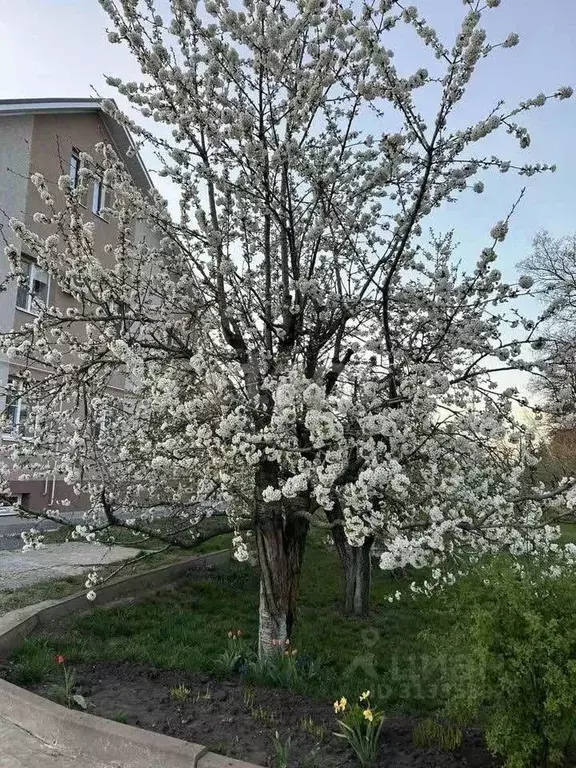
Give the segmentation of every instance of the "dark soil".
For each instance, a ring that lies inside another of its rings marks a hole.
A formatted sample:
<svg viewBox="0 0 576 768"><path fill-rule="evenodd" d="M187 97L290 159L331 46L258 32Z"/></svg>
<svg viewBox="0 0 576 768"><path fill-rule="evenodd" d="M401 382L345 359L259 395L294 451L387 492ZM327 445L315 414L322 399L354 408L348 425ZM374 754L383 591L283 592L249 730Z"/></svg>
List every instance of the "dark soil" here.
<svg viewBox="0 0 576 768"><path fill-rule="evenodd" d="M253 687L241 680L223 681L209 676L195 675L125 663L103 663L78 665L75 692L83 694L89 703L89 711L98 715L208 746L216 752L264 766L275 766L273 740L276 730L283 741L290 735L289 768L358 768L358 762L343 740L336 738L332 732L337 727L331 702L318 700L291 691ZM377 768L494 768L498 764L489 756L479 731L467 730L462 745L453 752L415 748L411 732L418 721L407 717L391 717L385 721ZM181 684L191 691L184 701L176 701L170 691ZM34 687L35 692L49 696L49 685Z"/></svg>

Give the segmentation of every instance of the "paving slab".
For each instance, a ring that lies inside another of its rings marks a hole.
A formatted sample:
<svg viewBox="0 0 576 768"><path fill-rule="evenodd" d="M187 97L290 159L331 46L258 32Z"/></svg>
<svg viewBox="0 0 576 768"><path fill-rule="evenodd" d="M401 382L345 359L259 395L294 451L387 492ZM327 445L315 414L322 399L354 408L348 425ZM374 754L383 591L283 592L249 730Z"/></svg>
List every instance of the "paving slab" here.
<svg viewBox="0 0 576 768"><path fill-rule="evenodd" d="M49 744L25 729L11 722L0 715L0 768L79 768L120 768L120 763L104 763L100 760L76 753L60 745Z"/></svg>
<svg viewBox="0 0 576 768"><path fill-rule="evenodd" d="M246 762L219 755L200 745L108 720L64 707L0 679L0 768L108 768L222 768L260 768Z"/></svg>
<svg viewBox="0 0 576 768"><path fill-rule="evenodd" d="M74 542L50 544L35 550L0 551L0 590L12 590L63 577L79 575L89 570L91 566L99 566L129 559L135 556L140 550L134 548L119 546L109 547L98 544Z"/></svg>

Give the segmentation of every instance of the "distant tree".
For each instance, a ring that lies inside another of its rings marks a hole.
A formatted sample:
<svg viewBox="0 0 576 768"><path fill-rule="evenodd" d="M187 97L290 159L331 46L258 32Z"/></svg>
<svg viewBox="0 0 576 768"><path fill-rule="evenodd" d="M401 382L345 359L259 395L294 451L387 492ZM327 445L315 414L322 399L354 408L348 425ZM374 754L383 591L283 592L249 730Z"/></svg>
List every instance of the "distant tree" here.
<svg viewBox="0 0 576 768"><path fill-rule="evenodd" d="M109 41L126 43L142 68L143 83L108 79L144 117L139 126L108 101L104 108L157 150L163 173L180 191L179 216L171 216L165 203L139 195L110 147L85 160L78 189L61 177L62 211L46 179L33 179L46 205L43 235L12 222L26 249L76 302L74 308L39 307L36 319L3 338L4 353L26 365L24 382L38 426L33 440L14 442L10 459L38 478L55 471L91 499L91 513L80 533L93 540L104 526L120 523L119 510L133 510L135 528L145 524L148 507L160 500L180 506L183 526L198 526L197 502L221 501L233 528L236 557L244 560L253 546L260 569L260 651L266 655L293 630L301 566L310 524L332 531L346 574L348 609L366 612L372 541L378 536L382 567L433 566L433 581L452 578L462 567L462 558L499 550L534 551L548 546L558 532L546 525L553 492L522 488L522 468L533 459L528 438L505 459L496 447L521 429L511 413L516 390L499 391L492 373L530 368L523 352L539 331L512 311L525 286L505 284L495 264L499 244L506 238L511 213L496 223L469 274L457 267L451 235L423 238L423 228L433 211L469 191L483 192L482 172L515 170L524 177L549 169L543 165L518 166L475 150L479 141L500 130L513 135L526 148L531 141L518 116L573 93L566 87L505 110L503 102L464 129L455 114L479 61L519 41L488 42L480 20L499 0L464 2L462 27L448 46L416 10L391 0L342 6L337 0L260 1L233 8L223 0L170 0L167 19L155 12L152 0L100 0L113 25ZM107 268L95 248L92 225L80 203L96 169L109 189L114 237L106 251L113 265ZM397 70L390 47L400 26L422 42L423 56L407 74ZM132 223L142 219L158 234L158 245L134 241ZM426 118L417 109L417 91L428 87L436 105ZM120 398L111 385L121 374L130 393ZM16 272L21 268L17 249L8 249Z"/></svg>
<svg viewBox="0 0 576 768"><path fill-rule="evenodd" d="M546 331L541 341L535 345L538 350L538 374L534 386L543 397L558 426L572 425L576 416L576 234L555 239L547 231L541 231L535 236L531 256L522 263L522 267L534 280L535 293L541 298L545 306Z"/></svg>

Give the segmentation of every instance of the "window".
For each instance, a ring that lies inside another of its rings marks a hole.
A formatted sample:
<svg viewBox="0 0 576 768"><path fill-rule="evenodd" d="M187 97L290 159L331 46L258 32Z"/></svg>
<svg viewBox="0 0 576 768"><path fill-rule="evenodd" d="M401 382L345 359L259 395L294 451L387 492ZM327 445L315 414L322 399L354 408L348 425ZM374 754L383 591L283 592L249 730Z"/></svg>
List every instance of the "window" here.
<svg viewBox="0 0 576 768"><path fill-rule="evenodd" d="M93 185L92 206L92 211L94 214L101 215L101 211L105 204L105 187L102 178L96 178Z"/></svg>
<svg viewBox="0 0 576 768"><path fill-rule="evenodd" d="M74 189L79 185L80 179L80 175L79 177L81 166L80 154L77 149L73 148L70 161L70 170L69 174L72 188Z"/></svg>
<svg viewBox="0 0 576 768"><path fill-rule="evenodd" d="M29 412L25 397L22 396L22 382L13 376L9 376L6 391L6 402L4 414L8 422L7 426L5 430L5 434L13 436L30 437L32 431L29 424Z"/></svg>
<svg viewBox="0 0 576 768"><path fill-rule="evenodd" d="M86 427L91 431L91 435L94 441L98 441L102 438L109 436L117 425L121 423L126 411L126 401L116 397L108 396L105 401L100 399L97 407L92 406L86 412Z"/></svg>
<svg viewBox="0 0 576 768"><path fill-rule="evenodd" d="M22 265L24 273L23 282L18 285L16 300L16 304L17 308L30 312L35 312L40 305L44 305L48 302L49 284L49 278L46 272L38 267L36 264L28 259L22 259Z"/></svg>
<svg viewBox="0 0 576 768"><path fill-rule="evenodd" d="M0 507L0 517L9 517L18 516L20 513L20 509L29 509L30 493L19 493L5 499L4 503Z"/></svg>
<svg viewBox="0 0 576 768"><path fill-rule="evenodd" d="M93 422L93 437L97 442L104 433L106 429L107 423L107 419L105 411L100 417Z"/></svg>

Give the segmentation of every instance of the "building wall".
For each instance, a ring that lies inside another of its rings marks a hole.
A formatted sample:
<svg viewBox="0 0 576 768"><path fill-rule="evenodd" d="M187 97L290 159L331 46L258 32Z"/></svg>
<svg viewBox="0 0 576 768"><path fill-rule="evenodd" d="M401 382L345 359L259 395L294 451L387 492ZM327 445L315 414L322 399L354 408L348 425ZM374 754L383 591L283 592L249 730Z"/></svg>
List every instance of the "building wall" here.
<svg viewBox="0 0 576 768"><path fill-rule="evenodd" d="M57 211L63 206L63 197L57 185L60 176L69 171L72 148L94 154L94 145L100 142L114 143L100 115L93 113L80 114L45 114L25 117L11 116L0 119L0 207L24 221L29 228L42 236L49 234L49 228L32 220L36 211L46 212L45 206L29 176L37 171L44 176L54 199ZM72 510L86 508L86 500L73 495L60 478L56 476L44 481L19 481L15 476L10 486L15 494L25 494L29 508L35 510L46 508L66 497L70 498ZM10 295L0 293L0 330L6 330L30 322L32 314L16 308L16 286ZM104 245L116 240L116 226L91 211L91 187L86 202L85 220L95 222L94 234L95 252L104 256ZM50 287L50 303L63 309L74 305L73 299L62 291L53 281ZM7 166L17 170L18 183L14 186L4 170ZM0 361L0 379L5 381L9 372L6 362ZM115 387L122 388L125 382L119 375L110 383ZM144 227L139 227L136 236L150 238ZM12 363L9 370L17 371L19 365ZM1 269L6 269L5 261L0 257Z"/></svg>
<svg viewBox="0 0 576 768"><path fill-rule="evenodd" d="M71 156L73 148L94 154L94 146L100 142L111 142L111 138L98 114L69 114L35 115L31 144L30 161L31 173L38 172L45 177L57 210L63 207L64 199L57 185L60 175L69 173ZM103 246L115 239L115 227L91 211L91 187L86 204L85 220L94 222L94 243L96 253L104 255ZM42 236L49 234L49 227L33 222L33 216L36 211L45 212L46 208L32 182L28 180L26 196L26 211L25 222L28 227ZM50 302L62 309L73 305L73 300L61 291L53 284L51 288ZM27 322L26 313L17 309L16 322Z"/></svg>
<svg viewBox="0 0 576 768"><path fill-rule="evenodd" d="M19 244L9 225L10 218L14 217L22 219L25 215L33 128L34 120L33 116L0 117L0 249L6 242ZM0 294L0 332L8 331L13 327L16 285L11 282L5 291ZM0 384L5 383L8 375L8 364L0 355ZM9 272L8 261L4 258L0 258L0 283L5 280ZM4 406L3 399L0 397L0 407Z"/></svg>
<svg viewBox="0 0 576 768"><path fill-rule="evenodd" d="M60 508L58 501L65 498L71 499L70 511L79 511L88 509L89 499L86 495L77 496L71 495L70 487L60 479L56 477L51 477L44 480L21 481L15 480L10 483L11 492L15 495L22 495L22 504L28 509L35 511L41 511L53 508Z"/></svg>

